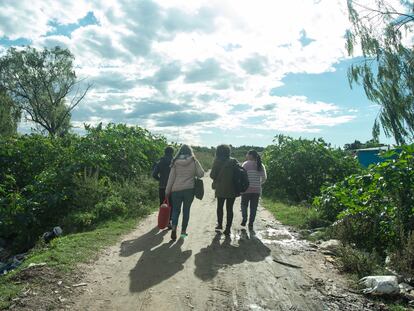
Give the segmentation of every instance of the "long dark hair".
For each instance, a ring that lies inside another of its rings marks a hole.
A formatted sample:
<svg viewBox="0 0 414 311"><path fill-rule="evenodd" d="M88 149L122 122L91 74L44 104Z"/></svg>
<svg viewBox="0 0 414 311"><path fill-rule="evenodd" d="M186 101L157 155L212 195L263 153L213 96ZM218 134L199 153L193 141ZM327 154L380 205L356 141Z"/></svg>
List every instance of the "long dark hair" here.
<svg viewBox="0 0 414 311"><path fill-rule="evenodd" d="M261 171L263 170L263 166L261 157L256 150L249 150L248 153L248 155L252 156L253 158L257 163L257 171Z"/></svg>
<svg viewBox="0 0 414 311"><path fill-rule="evenodd" d="M228 145L223 144L218 146L217 145L216 154L216 159L222 160L226 160L230 158L231 150L230 146Z"/></svg>
<svg viewBox="0 0 414 311"><path fill-rule="evenodd" d="M189 145L183 144L180 148L173 160L172 163L176 163L174 162L182 155L189 156L193 156L194 158L194 154L192 149Z"/></svg>

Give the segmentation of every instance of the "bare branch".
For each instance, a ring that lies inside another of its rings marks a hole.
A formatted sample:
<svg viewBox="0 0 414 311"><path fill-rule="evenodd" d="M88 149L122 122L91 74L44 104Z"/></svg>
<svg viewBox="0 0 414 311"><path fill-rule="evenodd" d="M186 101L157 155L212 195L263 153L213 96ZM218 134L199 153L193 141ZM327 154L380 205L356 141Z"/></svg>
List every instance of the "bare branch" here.
<svg viewBox="0 0 414 311"><path fill-rule="evenodd" d="M59 121L59 125L62 124L71 111L83 100L89 90L92 86L92 84L88 84L85 90L81 96L76 100L74 99L77 97L75 97L71 100L71 104L63 115L60 119Z"/></svg>

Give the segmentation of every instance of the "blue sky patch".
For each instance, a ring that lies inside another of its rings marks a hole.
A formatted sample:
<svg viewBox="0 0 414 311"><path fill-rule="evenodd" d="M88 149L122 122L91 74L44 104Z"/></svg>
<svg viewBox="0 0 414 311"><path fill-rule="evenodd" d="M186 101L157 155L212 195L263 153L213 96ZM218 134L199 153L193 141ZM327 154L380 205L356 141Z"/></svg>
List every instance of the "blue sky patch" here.
<svg viewBox="0 0 414 311"><path fill-rule="evenodd" d="M304 48L306 46L308 45L315 41L316 40L310 39L312 38L307 37L306 31L304 30L301 31L301 36L299 40Z"/></svg>
<svg viewBox="0 0 414 311"><path fill-rule="evenodd" d="M74 30L78 29L78 28L90 25L99 25L98 21L94 15L93 12L88 12L86 16L80 19L79 19L77 23L65 24L60 24L55 20L50 21L48 24L52 27L53 27L53 30L47 33L46 36L57 35L61 35L65 36L70 37L70 36Z"/></svg>
<svg viewBox="0 0 414 311"><path fill-rule="evenodd" d="M2 37L1 39L0 37L0 46L6 47L7 48L13 46L24 46L29 45L31 44L31 40L23 38L20 38L15 40L11 40L6 37Z"/></svg>

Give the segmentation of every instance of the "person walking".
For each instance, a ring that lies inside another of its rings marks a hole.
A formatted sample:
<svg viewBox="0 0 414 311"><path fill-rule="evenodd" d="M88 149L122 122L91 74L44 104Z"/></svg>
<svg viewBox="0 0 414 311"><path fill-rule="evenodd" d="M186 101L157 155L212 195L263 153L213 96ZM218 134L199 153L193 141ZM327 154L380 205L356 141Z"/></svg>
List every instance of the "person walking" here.
<svg viewBox="0 0 414 311"><path fill-rule="evenodd" d="M245 228L248 218L248 208L250 205L250 213L248 225L249 230L253 230L253 226L255 219L258 206L259 200L262 190L262 184L266 181L267 177L266 171L265 167L262 162L261 157L256 150L249 150L246 156L247 160L242 165L247 172L249 181L249 188L242 194L241 199L241 203L242 221L241 226Z"/></svg>
<svg viewBox="0 0 414 311"><path fill-rule="evenodd" d="M166 197L166 188L169 175L170 171L170 167L173 157L174 149L170 145L164 149L164 156L160 158L160 159L155 165L153 169L152 177L159 182L159 197L160 205L163 203ZM169 231L172 227L172 215L171 213L168 227ZM171 197L167 197L169 202L171 201Z"/></svg>
<svg viewBox="0 0 414 311"><path fill-rule="evenodd" d="M172 226L171 239L176 241L177 235L177 229L178 221L181 211L181 206L183 211L181 234L181 237L187 237L187 230L190 214L190 208L194 198L195 177L202 178L204 175L204 171L201 165L194 155L193 151L189 145L182 145L172 162L166 189L166 196L171 195L172 201Z"/></svg>
<svg viewBox="0 0 414 311"><path fill-rule="evenodd" d="M236 196L236 191L233 180L234 171L238 163L236 159L230 157L231 149L229 145L219 145L216 150L216 155L210 175L213 180L212 186L215 191L215 195L217 198L217 225L215 229L218 231L223 229L223 214L224 204L226 204L226 229L222 232L226 235L230 235L233 218L233 208Z"/></svg>
<svg viewBox="0 0 414 311"><path fill-rule="evenodd" d="M155 165L153 170L152 177L158 181L159 183L159 199L161 205L164 202L165 198L165 192L167 184L170 171L171 161L172 163L174 150L171 146L169 146L164 149L164 156L160 158L160 159Z"/></svg>

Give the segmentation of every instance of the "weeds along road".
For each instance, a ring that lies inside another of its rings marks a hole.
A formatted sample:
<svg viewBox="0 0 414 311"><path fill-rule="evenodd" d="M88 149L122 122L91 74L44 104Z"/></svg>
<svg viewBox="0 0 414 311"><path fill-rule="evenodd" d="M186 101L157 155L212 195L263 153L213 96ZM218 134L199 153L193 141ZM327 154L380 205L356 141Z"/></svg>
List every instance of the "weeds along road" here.
<svg viewBox="0 0 414 311"><path fill-rule="evenodd" d="M190 224L188 229L189 235L186 239L179 239L174 243L170 242L170 232L156 229L157 217L156 213L147 218L118 244L104 251L99 260L90 266L83 267L86 271L82 281L89 285L81 289L78 297L73 297L67 307L72 310L270 310L376 310L375 304L347 290L346 281L336 270L329 259L307 242L297 239L297 234L277 222L270 213L260 207L255 226L255 234L241 231L240 199L235 201L235 216L231 239L215 233L216 217L215 202L210 179L205 178L206 193L203 201L195 200L191 210Z"/></svg>

